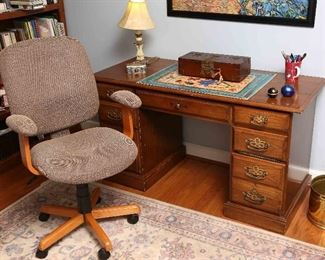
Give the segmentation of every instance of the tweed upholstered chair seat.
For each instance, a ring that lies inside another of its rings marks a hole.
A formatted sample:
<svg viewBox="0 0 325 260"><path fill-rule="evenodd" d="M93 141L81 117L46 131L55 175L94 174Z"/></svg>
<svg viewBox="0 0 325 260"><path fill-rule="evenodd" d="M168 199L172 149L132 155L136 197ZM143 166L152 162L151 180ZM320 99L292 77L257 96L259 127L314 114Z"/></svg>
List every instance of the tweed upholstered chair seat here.
<svg viewBox="0 0 325 260"><path fill-rule="evenodd" d="M127 136L113 129L100 127L88 129L69 135L42 142L34 146L31 150L33 164L44 176L53 181L71 184L83 184L103 179L119 173L129 166L135 159L137 155L137 148L134 142Z"/></svg>
<svg viewBox="0 0 325 260"><path fill-rule="evenodd" d="M42 205L40 209L39 221L47 221L51 215L65 217L69 219L40 240L36 254L37 258L46 258L50 247L84 223L89 227L102 246L97 253L100 260L106 260L110 255L112 244L109 238L97 221L97 219L125 216L130 224L134 224L139 220L140 207L135 204L96 208L96 203L100 201L100 188L95 188L90 194L89 183L110 177L124 170L133 163L139 151L132 140L134 132L132 109L138 109L142 103L139 97L130 91L122 90L117 91L107 97L107 102L115 102L120 108L122 115L123 133L107 127L100 127L85 129L69 135L59 136L61 132L92 118L98 113L99 99L96 81L85 50L77 40L67 37L50 37L23 41L13 44L0 52L0 74L10 105L11 114L6 120L7 125L19 135L22 162L29 171L36 175L43 175L56 182L76 185L77 208L53 205ZM31 148L28 137L39 136L49 134L57 137L50 140L42 141Z"/></svg>

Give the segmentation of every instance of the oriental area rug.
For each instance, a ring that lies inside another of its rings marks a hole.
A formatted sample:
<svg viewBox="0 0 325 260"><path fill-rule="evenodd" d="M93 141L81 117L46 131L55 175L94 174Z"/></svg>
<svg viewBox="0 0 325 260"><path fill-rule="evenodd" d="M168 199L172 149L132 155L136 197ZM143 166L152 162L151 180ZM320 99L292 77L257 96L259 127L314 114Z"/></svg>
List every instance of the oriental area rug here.
<svg viewBox="0 0 325 260"><path fill-rule="evenodd" d="M219 82L218 80L187 76L178 74L178 68L177 64L173 64L137 82L138 83L155 87L161 87L190 92L211 95L222 96L247 100L255 94L275 77L276 73L252 70L250 74L240 82L233 82L225 81Z"/></svg>
<svg viewBox="0 0 325 260"><path fill-rule="evenodd" d="M93 184L102 188L102 201L99 206L104 203L113 205L134 202L139 204L142 210L139 222L134 225L128 224L125 218L119 218L104 220L100 223L111 239L113 246L110 259L123 260L143 260L147 259L168 260L178 260L197 259L201 260L246 259L258 259L262 260L271 259L304 259L316 260L325 259L325 250L319 247L255 228L161 202L98 184ZM34 191L4 210L0 212L0 259L33 259L40 238L63 222L63 219L52 217L46 222L39 222L38 217L38 209L42 203L60 204L71 206L75 206L75 186L58 184L48 181ZM87 230L86 226L82 226L55 245L50 249L47 259L59 260L64 259L83 259L92 260L97 259L97 252L100 246Z"/></svg>

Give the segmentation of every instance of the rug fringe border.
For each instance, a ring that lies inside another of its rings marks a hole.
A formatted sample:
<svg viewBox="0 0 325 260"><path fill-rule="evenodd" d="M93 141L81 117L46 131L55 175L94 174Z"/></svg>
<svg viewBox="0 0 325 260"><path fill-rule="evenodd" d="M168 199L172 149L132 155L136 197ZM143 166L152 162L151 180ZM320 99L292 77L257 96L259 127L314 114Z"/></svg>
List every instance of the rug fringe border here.
<svg viewBox="0 0 325 260"><path fill-rule="evenodd" d="M234 220L230 220L219 217L202 212L186 208L173 204L147 197L143 195L138 194L127 191L114 187L109 186L98 182L90 183L96 185L102 187L106 189L110 189L120 193L128 195L132 197L132 196L151 201L152 202L156 202L162 204L166 206L173 207L177 209L185 211L189 213L194 213L205 217L212 218L225 223L229 223L238 227L248 229L252 229L265 235L270 235L279 238L287 240L313 248L317 250L325 251L324 247L299 240L290 237L266 230L246 224L240 223ZM0 215L4 213L4 211L10 210L14 206L19 203L27 197L36 192L40 189L55 182L51 181L52 180L47 180L39 185L39 186L16 201L12 204L8 206L0 211Z"/></svg>
<svg viewBox="0 0 325 260"><path fill-rule="evenodd" d="M283 237L287 240L308 246L313 247L318 250L325 250L323 247L313 244L292 238L290 237L266 230L246 224L241 223L234 220L226 219L212 215L202 212L186 208L173 204L147 197L143 195L138 194L127 191L114 187L108 186L104 184L100 183L94 183L94 184L102 187L107 189L108 188L121 193L132 196L140 198L143 198L152 202L157 202L162 204L166 206L171 206L181 210L183 210L189 213L196 213L196 214L211 218L214 218L225 223L229 223L233 225L235 225L241 228L252 229L253 229L266 235L270 235L278 237L283 239Z"/></svg>

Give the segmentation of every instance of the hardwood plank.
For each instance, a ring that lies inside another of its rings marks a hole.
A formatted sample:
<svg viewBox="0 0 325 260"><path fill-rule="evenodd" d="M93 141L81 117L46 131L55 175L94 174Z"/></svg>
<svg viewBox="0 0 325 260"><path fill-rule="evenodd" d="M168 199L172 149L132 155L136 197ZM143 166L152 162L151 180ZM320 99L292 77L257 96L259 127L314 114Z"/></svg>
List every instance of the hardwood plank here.
<svg viewBox="0 0 325 260"><path fill-rule="evenodd" d="M221 164L217 164L204 160L187 157L145 192L127 187L105 180L104 183L110 186L115 187L148 197L199 211L219 217L225 218L223 215L223 203L227 200L228 188L228 176L229 168ZM9 170L0 174L0 210L9 205L19 198L38 186L46 178L37 176L37 180L28 185L27 183L33 176L24 169L22 165L18 165ZM311 224L307 218L308 202L309 196L307 196L298 211L286 233L286 236L317 245L325 246L325 231L318 228Z"/></svg>
<svg viewBox="0 0 325 260"><path fill-rule="evenodd" d="M5 171L0 174L0 210L8 206L39 186L42 182L46 180L46 178L42 176L37 176L33 175L26 170L21 163L20 163L15 166Z"/></svg>
<svg viewBox="0 0 325 260"><path fill-rule="evenodd" d="M150 188L145 192L140 191L111 182L105 180L105 184L155 199L181 206L219 217L226 218L223 214L223 203L227 201L228 187L228 168L219 164L214 164L204 160L192 158L187 158L181 162ZM309 196L306 196L305 200L298 210L297 213L287 231L285 235L286 236L306 242L325 247L325 230L321 230L310 223L306 216L308 208Z"/></svg>

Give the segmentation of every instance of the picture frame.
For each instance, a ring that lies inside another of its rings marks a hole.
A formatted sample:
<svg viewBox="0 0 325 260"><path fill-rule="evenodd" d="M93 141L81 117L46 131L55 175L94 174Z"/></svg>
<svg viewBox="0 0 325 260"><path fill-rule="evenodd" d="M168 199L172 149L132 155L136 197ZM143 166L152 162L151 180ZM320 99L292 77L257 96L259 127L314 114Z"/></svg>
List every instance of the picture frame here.
<svg viewBox="0 0 325 260"><path fill-rule="evenodd" d="M188 0L167 0L167 15L174 17L182 17L208 19L229 21L257 23L294 26L309 27L314 27L317 0L289 0L284 2L273 0L266 1L262 0L202 0L198 1Z"/></svg>

